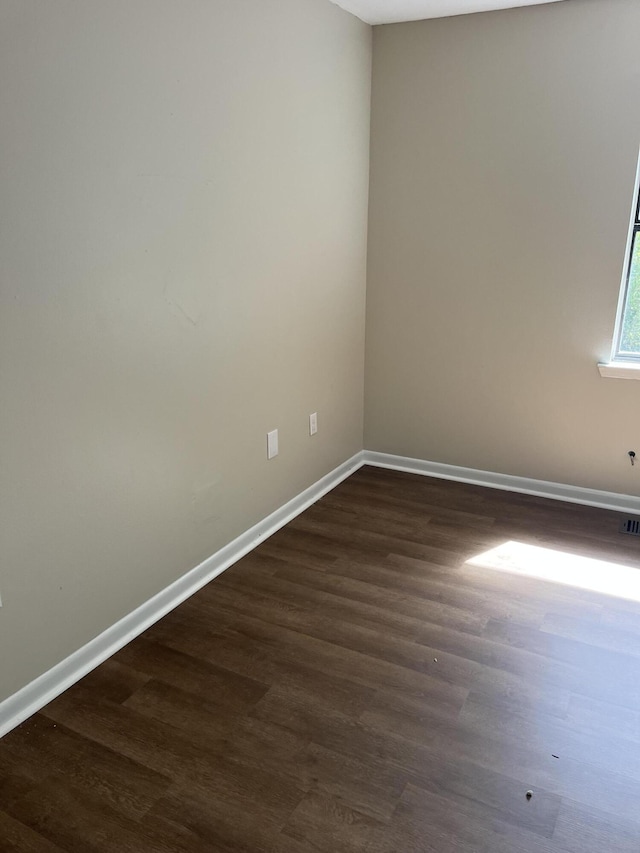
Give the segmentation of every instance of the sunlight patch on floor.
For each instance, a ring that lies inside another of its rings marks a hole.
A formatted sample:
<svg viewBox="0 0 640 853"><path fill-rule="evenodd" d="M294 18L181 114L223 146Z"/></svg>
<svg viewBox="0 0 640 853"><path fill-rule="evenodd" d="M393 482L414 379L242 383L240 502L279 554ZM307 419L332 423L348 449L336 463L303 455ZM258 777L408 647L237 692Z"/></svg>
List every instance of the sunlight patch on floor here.
<svg viewBox="0 0 640 853"><path fill-rule="evenodd" d="M467 560L468 565L492 569L507 573L573 587L611 596L640 602L640 570L632 567L515 541L508 541L499 546Z"/></svg>

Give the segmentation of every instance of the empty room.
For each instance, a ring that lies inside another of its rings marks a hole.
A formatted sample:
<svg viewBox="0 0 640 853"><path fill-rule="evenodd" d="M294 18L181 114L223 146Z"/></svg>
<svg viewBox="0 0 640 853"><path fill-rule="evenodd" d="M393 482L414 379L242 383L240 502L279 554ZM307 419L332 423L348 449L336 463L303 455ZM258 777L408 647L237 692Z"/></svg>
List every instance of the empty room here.
<svg viewBox="0 0 640 853"><path fill-rule="evenodd" d="M15 853L636 853L640 848L640 385L640 2L636 0L0 0L0 852Z"/></svg>

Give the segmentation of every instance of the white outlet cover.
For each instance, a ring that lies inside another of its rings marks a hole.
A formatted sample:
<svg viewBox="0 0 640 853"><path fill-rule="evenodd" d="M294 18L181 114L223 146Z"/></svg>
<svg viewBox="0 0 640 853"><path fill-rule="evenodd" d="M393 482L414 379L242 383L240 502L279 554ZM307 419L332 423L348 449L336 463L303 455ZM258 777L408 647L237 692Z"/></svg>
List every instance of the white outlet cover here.
<svg viewBox="0 0 640 853"><path fill-rule="evenodd" d="M269 460L277 456L279 451L278 444L278 430L276 429L267 433L267 457Z"/></svg>
<svg viewBox="0 0 640 853"><path fill-rule="evenodd" d="M318 432L317 417L317 413L312 413L309 417L309 429L310 435L314 435Z"/></svg>

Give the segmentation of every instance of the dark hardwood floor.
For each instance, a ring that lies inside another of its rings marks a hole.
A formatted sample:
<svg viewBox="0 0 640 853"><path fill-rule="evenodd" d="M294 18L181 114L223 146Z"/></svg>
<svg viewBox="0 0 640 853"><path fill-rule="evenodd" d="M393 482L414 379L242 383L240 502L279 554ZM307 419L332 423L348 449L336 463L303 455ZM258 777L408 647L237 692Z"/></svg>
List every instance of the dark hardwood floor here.
<svg viewBox="0 0 640 853"><path fill-rule="evenodd" d="M511 541L640 568L640 538L619 534L616 513L366 467L0 742L0 851L156 852L337 853L638 853L640 849L640 602L518 574L516 558L501 571L465 561ZM549 551L531 551L533 566L557 568Z"/></svg>

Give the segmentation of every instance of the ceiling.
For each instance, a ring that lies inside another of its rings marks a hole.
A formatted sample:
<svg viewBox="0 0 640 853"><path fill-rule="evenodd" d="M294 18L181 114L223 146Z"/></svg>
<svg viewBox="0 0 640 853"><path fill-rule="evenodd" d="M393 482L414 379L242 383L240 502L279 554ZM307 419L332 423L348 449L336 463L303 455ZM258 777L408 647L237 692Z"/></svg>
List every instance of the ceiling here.
<svg viewBox="0 0 640 853"><path fill-rule="evenodd" d="M485 11L526 6L554 2L561 2L561 0L331 0L336 4L366 22L373 25L442 17Z"/></svg>

